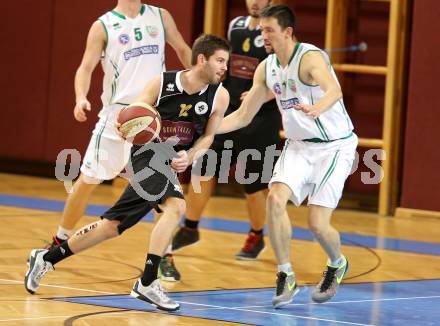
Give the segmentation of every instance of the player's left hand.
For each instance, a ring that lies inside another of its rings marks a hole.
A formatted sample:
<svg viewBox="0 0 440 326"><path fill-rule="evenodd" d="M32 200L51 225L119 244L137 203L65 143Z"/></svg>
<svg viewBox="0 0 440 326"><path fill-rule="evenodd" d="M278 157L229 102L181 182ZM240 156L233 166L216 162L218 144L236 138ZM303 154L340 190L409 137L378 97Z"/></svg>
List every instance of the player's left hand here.
<svg viewBox="0 0 440 326"><path fill-rule="evenodd" d="M180 173L185 171L189 164L188 155L187 151L183 150L177 152L178 158L176 158L172 159L171 163L171 167L177 172Z"/></svg>
<svg viewBox="0 0 440 326"><path fill-rule="evenodd" d="M300 111L304 112L306 115L312 117L313 119L317 119L321 113L321 110L318 109L312 105L304 104L298 104L293 106L294 109Z"/></svg>

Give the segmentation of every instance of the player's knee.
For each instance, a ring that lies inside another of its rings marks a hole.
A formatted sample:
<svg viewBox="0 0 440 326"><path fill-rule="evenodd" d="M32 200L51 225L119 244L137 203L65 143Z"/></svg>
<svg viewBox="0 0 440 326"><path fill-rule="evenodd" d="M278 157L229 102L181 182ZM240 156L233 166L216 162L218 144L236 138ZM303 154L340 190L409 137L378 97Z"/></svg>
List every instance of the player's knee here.
<svg viewBox="0 0 440 326"><path fill-rule="evenodd" d="M309 218L308 221L309 230L314 234L314 236L319 238L322 234L326 232L328 225L324 223L319 219L317 219Z"/></svg>
<svg viewBox="0 0 440 326"><path fill-rule="evenodd" d="M181 215L182 217L185 213L186 209L186 205L185 200L181 199L174 199L171 203L167 203L167 204L165 212L171 217L177 220L178 221L180 221Z"/></svg>
<svg viewBox="0 0 440 326"><path fill-rule="evenodd" d="M272 216L281 214L285 208L286 204L285 200L282 197L277 191L274 191L270 190L266 202L268 211L273 213Z"/></svg>
<svg viewBox="0 0 440 326"><path fill-rule="evenodd" d="M108 220L104 219L103 221L102 219L101 228L102 232L105 238L109 239L115 237L119 235L119 231L118 227L120 223L120 221L114 220Z"/></svg>

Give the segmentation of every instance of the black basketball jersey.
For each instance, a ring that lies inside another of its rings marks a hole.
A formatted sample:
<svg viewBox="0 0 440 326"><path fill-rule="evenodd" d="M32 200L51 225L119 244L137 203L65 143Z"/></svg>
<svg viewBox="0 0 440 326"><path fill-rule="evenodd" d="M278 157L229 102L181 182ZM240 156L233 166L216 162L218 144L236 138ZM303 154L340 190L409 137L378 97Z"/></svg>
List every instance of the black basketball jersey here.
<svg viewBox="0 0 440 326"><path fill-rule="evenodd" d="M230 102L234 108L238 108L241 103L240 98L241 94L251 88L254 74L258 64L266 58L268 54L265 51L263 38L259 26L253 30L248 29L251 16L239 16L231 21L228 31L228 38L232 46L232 51L230 59L228 78L224 82L225 88L229 91L230 97ZM277 112L276 101L270 101L264 105L258 114L263 114L269 111ZM230 108L227 113L230 113Z"/></svg>
<svg viewBox="0 0 440 326"><path fill-rule="evenodd" d="M182 86L180 79L181 71L170 71L162 73L161 90L156 104L156 108L160 114L162 122L162 126L160 134L160 138L162 142L170 137L177 136L179 141L175 148L176 151L183 150L188 150L199 137L204 133L207 123L212 112L216 94L221 84L209 84L199 92L190 95L186 93Z"/></svg>

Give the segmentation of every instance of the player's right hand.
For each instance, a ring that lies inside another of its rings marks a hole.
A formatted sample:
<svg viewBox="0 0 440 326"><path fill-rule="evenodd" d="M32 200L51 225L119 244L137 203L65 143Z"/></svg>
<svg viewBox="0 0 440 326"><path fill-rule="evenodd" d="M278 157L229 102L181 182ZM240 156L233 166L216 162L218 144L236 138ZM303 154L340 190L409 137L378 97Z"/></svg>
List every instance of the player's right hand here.
<svg viewBox="0 0 440 326"><path fill-rule="evenodd" d="M77 101L77 102L74 109L74 116L77 121L82 122L86 121L87 119L86 112L84 111L91 111L91 106L90 102L86 99L85 99Z"/></svg>

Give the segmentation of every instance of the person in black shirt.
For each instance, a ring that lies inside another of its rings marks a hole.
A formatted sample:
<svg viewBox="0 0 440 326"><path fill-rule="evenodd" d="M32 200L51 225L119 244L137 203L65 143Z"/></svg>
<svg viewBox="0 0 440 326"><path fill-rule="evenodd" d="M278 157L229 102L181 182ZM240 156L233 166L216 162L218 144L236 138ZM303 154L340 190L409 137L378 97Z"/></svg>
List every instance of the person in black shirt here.
<svg viewBox="0 0 440 326"><path fill-rule="evenodd" d="M229 59L230 47L227 41L212 35L203 35L195 41L192 50L192 66L190 70L163 73L149 82L135 104L156 106L162 120L160 140L143 146L132 146L131 161L127 168L132 174L129 185L116 204L102 215L102 219L82 228L66 241L51 249L35 249L31 252L28 270L25 277L25 288L32 294L38 289L40 280L45 273L53 270L53 265L66 258L93 246L105 240L118 236L128 228L134 225L153 208L164 213L153 228L144 272L141 278L137 280L131 292L132 296L152 304L163 310L172 311L179 309L179 304L166 295L157 276L160 261L185 210L185 202L176 173L182 172L200 155L210 147L217 129L229 104L229 94L220 82L227 69L227 63Z"/></svg>
<svg viewBox="0 0 440 326"><path fill-rule="evenodd" d="M215 171L214 178L200 182L200 191L196 191L191 184L188 191L188 208L184 224L175 235L172 245L174 251L199 241L198 223L202 213L214 189L216 181L227 183L230 165L221 162L226 159L222 154L232 150L231 164L237 163L236 168L238 172L245 176L259 175L254 181L245 183L244 187L251 227L244 246L236 255L236 259L243 260L254 260L264 247L263 228L265 221L265 203L269 179L272 174L274 162L264 166L267 151L274 153L279 140L279 131L281 127L281 118L275 100L271 100L264 105L250 125L243 129L223 135L217 135L211 147L217 154L217 165ZM252 79L256 68L268 55L265 49L259 26L259 16L261 11L271 3L267 0L246 0L249 16L239 16L231 21L228 31L228 38L232 46L229 75L224 84L230 94L230 103L226 115L236 111L240 105L242 100L252 85ZM259 159L238 154L245 150L256 149L260 155ZM209 176L210 171L206 168L207 160L206 158L202 168L192 170L194 174L199 173L203 176Z"/></svg>

